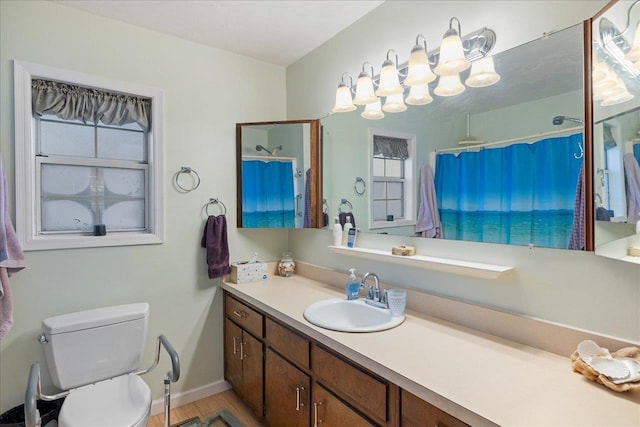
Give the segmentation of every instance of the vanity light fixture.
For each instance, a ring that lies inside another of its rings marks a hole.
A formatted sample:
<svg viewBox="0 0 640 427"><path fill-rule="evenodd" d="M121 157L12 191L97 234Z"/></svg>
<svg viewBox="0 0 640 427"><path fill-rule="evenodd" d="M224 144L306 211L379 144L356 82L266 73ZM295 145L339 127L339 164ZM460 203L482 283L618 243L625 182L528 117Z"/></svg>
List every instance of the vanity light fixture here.
<svg viewBox="0 0 640 427"><path fill-rule="evenodd" d="M461 27L459 19L452 17L449 23L449 28L443 38L443 44L438 48L428 53L425 37L419 33L416 39L416 43L412 49L408 61L401 65L395 50L389 49L379 75L375 76L374 70L369 62L364 62L355 87L346 85L344 74L336 92L336 104L332 112L344 112L353 111L356 105L366 105L361 117L380 120L384 115L383 110L389 112L401 112L407 109L407 105L424 105L433 101L430 91L429 84L439 79L437 86L434 90L435 94L443 97L456 95L464 91L465 87L460 80L460 70L466 70L476 61L486 58L495 45L496 35L494 31L485 27L460 38ZM482 87L494 84L500 80L500 75L496 73L492 58L490 57L472 68L472 73L465 81L468 87ZM387 98L381 108L381 98Z"/></svg>
<svg viewBox="0 0 640 427"><path fill-rule="evenodd" d="M449 28L445 33L440 48L440 52L438 64L434 70L435 73L442 76L460 73L470 67L471 63L465 56L462 43L460 36L461 30L461 25L459 20L455 17L450 19ZM452 27L454 19L457 22L458 30Z"/></svg>
<svg viewBox="0 0 640 427"><path fill-rule="evenodd" d="M625 59L637 63L640 59L640 25L637 25L633 42L632 46L625 56Z"/></svg>
<svg viewBox="0 0 640 427"><path fill-rule="evenodd" d="M377 101L366 105L364 110L361 114L361 117L372 120L378 120L384 118L384 114L381 109L381 102L379 98L377 98Z"/></svg>

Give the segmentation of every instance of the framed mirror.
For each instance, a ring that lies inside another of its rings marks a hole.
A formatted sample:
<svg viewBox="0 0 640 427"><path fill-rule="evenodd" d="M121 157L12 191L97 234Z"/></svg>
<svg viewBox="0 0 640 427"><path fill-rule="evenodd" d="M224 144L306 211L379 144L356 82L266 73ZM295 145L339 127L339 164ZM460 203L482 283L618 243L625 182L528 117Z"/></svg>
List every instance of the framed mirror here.
<svg viewBox="0 0 640 427"><path fill-rule="evenodd" d="M298 120L292 121L241 123L236 124L237 190L237 228L318 228L321 218L321 164L319 130L319 120Z"/></svg>
<svg viewBox="0 0 640 427"><path fill-rule="evenodd" d="M433 96L434 101L426 105L411 105L402 113L386 113L383 119L369 121L361 116L361 110L333 114L322 119L324 167L323 194L330 217L350 209L361 232L409 236L424 235L415 225L420 222L420 205L425 199L421 182L435 181L435 195L431 196L438 208L443 238L450 239L568 249L571 241L578 183L585 152L583 119L585 111L583 25L579 24L494 55L495 70L502 76L498 83L487 87L467 87L463 93L449 97ZM386 136L403 146L402 154L386 154L376 147L376 139ZM384 158L392 163L393 170L376 167ZM429 165L434 178L423 175L424 165ZM366 186L356 186L358 178L364 179ZM576 250L585 247L585 242L575 245ZM465 80L469 71L461 73L461 80ZM586 225L578 223L578 229L581 233ZM432 93L437 81L429 85Z"/></svg>
<svg viewBox="0 0 640 427"><path fill-rule="evenodd" d="M599 255L631 262L640 263L640 236L635 232L640 216L640 36L638 29L640 18L640 4L636 1L617 1L592 21L592 71L593 123L593 175L595 252Z"/></svg>

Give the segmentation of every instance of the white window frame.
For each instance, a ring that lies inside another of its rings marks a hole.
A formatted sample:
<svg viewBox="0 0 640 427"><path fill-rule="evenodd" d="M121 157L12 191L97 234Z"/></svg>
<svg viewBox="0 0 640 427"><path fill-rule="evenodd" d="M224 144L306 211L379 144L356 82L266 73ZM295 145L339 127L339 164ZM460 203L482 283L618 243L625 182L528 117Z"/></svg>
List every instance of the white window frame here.
<svg viewBox="0 0 640 427"><path fill-rule="evenodd" d="M417 163L416 154L416 142L417 138L415 134L408 133L384 129L368 128L368 135L369 180L373 188L374 176L373 160L374 146L374 135L405 139L408 143L409 158L405 160L404 201L404 206L405 218L401 220L395 220L391 222L378 220L378 221L373 220L373 203L372 196L370 196L368 205L369 211L369 229L391 228L407 226L415 226L416 222L416 211L417 207L416 202Z"/></svg>
<svg viewBox="0 0 640 427"><path fill-rule="evenodd" d="M23 250L38 250L156 244L164 243L162 132L162 116L163 90L115 80L37 64L14 60L15 132L15 176L16 198L16 233ZM148 230L143 232L130 231L109 233L105 236L79 235L75 234L38 234L38 204L40 200L38 180L39 172L36 160L37 148L37 132L32 110L31 83L33 79L45 79L103 89L107 91L129 94L152 99L152 128L149 132L148 162L149 166L148 219Z"/></svg>

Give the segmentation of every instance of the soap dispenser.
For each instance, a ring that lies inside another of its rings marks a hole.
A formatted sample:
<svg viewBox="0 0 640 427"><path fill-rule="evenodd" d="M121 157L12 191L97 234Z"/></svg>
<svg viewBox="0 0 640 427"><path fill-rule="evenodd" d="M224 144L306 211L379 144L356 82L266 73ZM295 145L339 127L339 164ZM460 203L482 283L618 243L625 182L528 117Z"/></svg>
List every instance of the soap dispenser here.
<svg viewBox="0 0 640 427"><path fill-rule="evenodd" d="M350 275L349 279L345 285L345 289L346 295L348 300L354 300L359 298L360 283L357 279L355 273L355 268L349 269Z"/></svg>

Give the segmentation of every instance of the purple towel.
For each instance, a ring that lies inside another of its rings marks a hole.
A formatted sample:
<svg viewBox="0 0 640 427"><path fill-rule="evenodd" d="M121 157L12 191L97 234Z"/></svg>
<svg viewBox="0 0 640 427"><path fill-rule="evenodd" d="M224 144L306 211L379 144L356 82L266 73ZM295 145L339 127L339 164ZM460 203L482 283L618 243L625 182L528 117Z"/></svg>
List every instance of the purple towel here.
<svg viewBox="0 0 640 427"><path fill-rule="evenodd" d="M9 280L9 276L25 267L25 262L23 253L16 236L9 214L7 193L8 189L3 167L2 158L0 154L0 339L8 333L13 324L13 305Z"/></svg>
<svg viewBox="0 0 640 427"><path fill-rule="evenodd" d="M442 238L442 228L440 220L434 184L433 172L430 165L426 164L421 167L420 174L420 199L415 229L415 233L422 237L431 238Z"/></svg>
<svg viewBox="0 0 640 427"><path fill-rule="evenodd" d="M585 246L585 199L584 176L584 163L580 170L576 187L576 195L574 205L574 214L572 227L568 249L577 250L582 250Z"/></svg>
<svg viewBox="0 0 640 427"><path fill-rule="evenodd" d="M230 273L229 256L226 217L223 215L214 216L210 215L206 221L201 242L201 246L206 248L206 259L208 270L209 279L218 278Z"/></svg>
<svg viewBox="0 0 640 427"><path fill-rule="evenodd" d="M310 180L311 174L311 169L307 169L305 176L305 206L303 224L303 228L309 228L311 225L311 178Z"/></svg>
<svg viewBox="0 0 640 427"><path fill-rule="evenodd" d="M623 160L626 180L627 214L627 222L634 224L640 220L640 167L633 154L628 153L623 156Z"/></svg>

